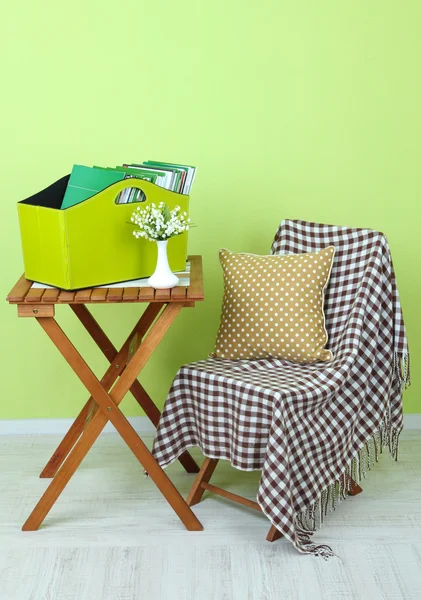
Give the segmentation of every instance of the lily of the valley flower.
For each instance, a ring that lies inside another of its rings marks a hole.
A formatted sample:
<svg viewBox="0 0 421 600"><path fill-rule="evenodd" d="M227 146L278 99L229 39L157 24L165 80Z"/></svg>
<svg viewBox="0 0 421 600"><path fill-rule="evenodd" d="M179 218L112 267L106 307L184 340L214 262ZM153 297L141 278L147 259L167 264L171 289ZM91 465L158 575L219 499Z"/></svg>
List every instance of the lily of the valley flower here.
<svg viewBox="0 0 421 600"><path fill-rule="evenodd" d="M144 238L150 241L163 241L180 234L189 229L190 221L186 212L181 212L180 205L171 210L163 201L157 207L153 202L144 208L140 207L136 208L131 217L131 222L138 227L133 231L133 235L137 238Z"/></svg>

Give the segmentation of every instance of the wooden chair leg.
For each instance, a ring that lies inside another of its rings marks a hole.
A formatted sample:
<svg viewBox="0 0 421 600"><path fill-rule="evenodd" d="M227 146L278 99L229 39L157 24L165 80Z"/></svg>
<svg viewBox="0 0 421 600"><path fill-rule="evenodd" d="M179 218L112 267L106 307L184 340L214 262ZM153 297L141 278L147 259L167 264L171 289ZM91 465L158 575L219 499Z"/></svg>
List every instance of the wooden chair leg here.
<svg viewBox="0 0 421 600"><path fill-rule="evenodd" d="M219 459L206 458L203 463L198 474L186 499L188 506L192 506L199 503L205 491L206 490L202 487L202 483L208 483L219 461Z"/></svg>
<svg viewBox="0 0 421 600"><path fill-rule="evenodd" d="M133 355L124 372L109 395L53 318L42 318L37 319L45 331L100 407L72 450L64 463L23 526L23 531L36 530L42 522L106 424L110 420L162 493L188 530L203 530L202 525L158 463L154 458L118 407L133 382L150 357L181 308L181 305L173 304L167 306L142 343Z"/></svg>
<svg viewBox="0 0 421 600"><path fill-rule="evenodd" d="M283 534L273 525L272 525L267 535L266 540L270 542L273 542L282 537L283 537Z"/></svg>
<svg viewBox="0 0 421 600"><path fill-rule="evenodd" d="M209 485L209 482L220 459L205 458L200 470L186 499L187 505L192 506L199 503L206 489L232 500L240 503L261 512L260 506L256 503L216 487ZM284 536L273 524L267 534L266 541L273 542Z"/></svg>
<svg viewBox="0 0 421 600"><path fill-rule="evenodd" d="M362 492L364 490L352 479L351 478L350 490L349 488L348 495L353 496L355 496Z"/></svg>

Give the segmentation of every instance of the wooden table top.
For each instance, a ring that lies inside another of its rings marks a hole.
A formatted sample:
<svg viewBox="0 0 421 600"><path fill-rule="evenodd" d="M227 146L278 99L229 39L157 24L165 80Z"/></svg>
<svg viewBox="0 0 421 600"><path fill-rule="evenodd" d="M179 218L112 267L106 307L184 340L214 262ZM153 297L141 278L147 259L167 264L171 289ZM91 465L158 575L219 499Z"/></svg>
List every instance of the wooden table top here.
<svg viewBox="0 0 421 600"><path fill-rule="evenodd" d="M22 275L5 299L12 304L23 304L44 303L49 305L53 304L92 303L144 302L191 302L202 301L204 297L202 259L199 255L188 256L190 263L190 285L185 287L179 286L170 289L156 290L150 287L104 288L88 288L76 291L68 291L57 289L31 288L33 282L27 279Z"/></svg>

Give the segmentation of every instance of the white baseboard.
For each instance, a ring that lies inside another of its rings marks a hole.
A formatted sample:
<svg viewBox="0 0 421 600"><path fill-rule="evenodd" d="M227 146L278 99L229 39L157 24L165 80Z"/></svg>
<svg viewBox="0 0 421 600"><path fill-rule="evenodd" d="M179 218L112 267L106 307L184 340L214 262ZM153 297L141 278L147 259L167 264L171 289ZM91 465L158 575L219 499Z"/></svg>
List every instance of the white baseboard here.
<svg viewBox="0 0 421 600"><path fill-rule="evenodd" d="M74 420L70 418L63 418L61 419L22 419L0 420L0 435L11 435L16 434L20 435L43 434L50 434L65 435ZM155 432L155 428L147 417L143 416L129 417L127 418L136 431L143 434ZM421 414L406 414L404 417L404 428L408 430L421 430ZM103 432L114 432L115 430L111 423L107 423Z"/></svg>
<svg viewBox="0 0 421 600"><path fill-rule="evenodd" d="M16 434L20 435L37 434L56 434L65 435L74 420L70 418L54 419L22 419L0 420L0 435L11 435ZM136 417L128 417L129 421L136 431L140 433L155 433L155 428L148 418L144 416L138 416ZM107 423L103 432L113 432L116 430L111 423Z"/></svg>
<svg viewBox="0 0 421 600"><path fill-rule="evenodd" d="M405 414L404 417L404 428L410 430L420 430L421 428L421 414Z"/></svg>
<svg viewBox="0 0 421 600"><path fill-rule="evenodd" d="M22 419L0 420L0 435L11 435L16 434L20 435L41 434L50 434L65 435L74 420L70 418L64 418L62 419ZM127 418L136 431L143 434L147 433L154 434L155 428L147 417L141 416ZM421 430L421 414L406 414L404 417L404 427L408 430ZM104 429L105 432L114 432L115 428L109 422Z"/></svg>

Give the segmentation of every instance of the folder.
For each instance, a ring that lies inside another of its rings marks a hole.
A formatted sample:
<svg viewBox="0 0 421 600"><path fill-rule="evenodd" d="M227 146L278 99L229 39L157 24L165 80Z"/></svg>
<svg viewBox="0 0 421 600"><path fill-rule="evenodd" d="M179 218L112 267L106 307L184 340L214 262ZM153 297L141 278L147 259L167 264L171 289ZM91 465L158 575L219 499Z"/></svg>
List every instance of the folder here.
<svg viewBox="0 0 421 600"><path fill-rule="evenodd" d="M70 177L63 199L61 208L65 209L78 204L91 197L111 185L124 179L124 173L117 171L104 169L96 167L88 167L81 165L74 165Z"/></svg>

